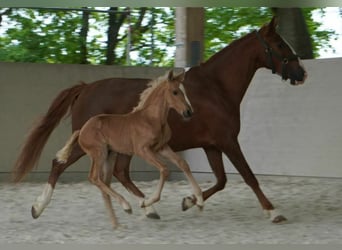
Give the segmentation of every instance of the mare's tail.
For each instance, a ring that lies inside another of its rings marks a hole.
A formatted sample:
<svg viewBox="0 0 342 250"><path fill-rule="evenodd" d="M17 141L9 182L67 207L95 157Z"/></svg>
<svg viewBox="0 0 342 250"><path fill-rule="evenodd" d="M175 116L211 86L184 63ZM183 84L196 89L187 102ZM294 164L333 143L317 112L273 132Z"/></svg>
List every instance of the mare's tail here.
<svg viewBox="0 0 342 250"><path fill-rule="evenodd" d="M60 92L55 98L51 104L47 112L38 122L32 129L32 130L28 135L21 149L21 151L14 165L12 172L12 177L14 182L19 182L36 166L42 152L43 148L52 132L62 119L67 113L74 103L76 99L82 91L88 84L83 83L74 86L66 89Z"/></svg>
<svg viewBox="0 0 342 250"><path fill-rule="evenodd" d="M80 130L76 130L71 136L68 140L63 148L57 152L56 156L56 160L61 163L65 163L68 159L71 153L71 151L73 147L79 136Z"/></svg>

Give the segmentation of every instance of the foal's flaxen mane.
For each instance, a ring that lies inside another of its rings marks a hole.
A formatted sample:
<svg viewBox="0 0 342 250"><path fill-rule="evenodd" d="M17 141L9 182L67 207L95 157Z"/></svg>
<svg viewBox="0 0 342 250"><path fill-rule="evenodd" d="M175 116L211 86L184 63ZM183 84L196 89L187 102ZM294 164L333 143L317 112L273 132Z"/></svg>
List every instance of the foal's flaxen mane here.
<svg viewBox="0 0 342 250"><path fill-rule="evenodd" d="M161 76L153 80L148 83L148 87L140 94L140 98L138 103L136 107L133 108L132 112L134 112L142 108L144 105L146 101L153 91L159 86L166 81L167 81L167 75L163 75L165 76Z"/></svg>

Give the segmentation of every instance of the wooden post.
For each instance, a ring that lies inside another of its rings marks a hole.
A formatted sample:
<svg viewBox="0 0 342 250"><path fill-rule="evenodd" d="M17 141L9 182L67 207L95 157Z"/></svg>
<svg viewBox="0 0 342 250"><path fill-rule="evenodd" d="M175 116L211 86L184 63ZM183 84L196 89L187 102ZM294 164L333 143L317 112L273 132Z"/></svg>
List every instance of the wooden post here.
<svg viewBox="0 0 342 250"><path fill-rule="evenodd" d="M175 63L175 67L189 67L197 65L201 62L203 58L204 44L204 8L188 8L180 7L176 9L176 48Z"/></svg>

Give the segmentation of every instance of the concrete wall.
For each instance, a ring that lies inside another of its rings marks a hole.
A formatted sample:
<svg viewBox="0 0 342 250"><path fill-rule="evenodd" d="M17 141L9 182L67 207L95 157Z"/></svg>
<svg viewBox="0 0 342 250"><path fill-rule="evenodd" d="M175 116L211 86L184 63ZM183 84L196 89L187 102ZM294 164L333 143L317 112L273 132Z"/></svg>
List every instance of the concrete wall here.
<svg viewBox="0 0 342 250"><path fill-rule="evenodd" d="M168 69L164 68L136 67L90 66L92 65L64 65L20 63L0 63L0 132L1 136L0 145L0 157L1 161L0 166L0 180L7 180L11 169L26 135L38 117L46 112L52 100L60 91L77 83L81 80L86 82L90 82L101 79L111 77L130 77L153 78L165 73ZM70 119L66 119L60 125L52 134L43 152L37 169L31 174L27 180L46 180L51 167L51 161L54 157L56 152L64 145L67 139L71 135ZM90 165L88 158L84 157L67 170L68 174L63 174L61 180L86 180ZM148 173L141 176L142 180L146 176L157 176L157 174L149 172L154 169L135 157L133 164L140 171L147 171Z"/></svg>
<svg viewBox="0 0 342 250"><path fill-rule="evenodd" d="M266 69L259 70L255 76L244 98L242 105L242 127L239 139L246 158L255 174L278 175L315 176L326 177L342 177L342 100L341 96L342 90L342 82L340 74L342 67L342 58L334 59L304 60L303 62L309 75L304 85L298 86L292 86L287 82L282 82L279 76L273 75ZM183 153L192 167L193 171L201 171L209 168L203 152L198 149ZM225 157L226 172L236 173L235 169Z"/></svg>
<svg viewBox="0 0 342 250"><path fill-rule="evenodd" d="M342 177L342 169L340 161L342 150L342 103L341 98L342 86L339 74L342 68L342 59L304 60L309 77L303 86L291 86L286 82L282 82L279 76L273 75L267 70L258 70L243 101L242 108L242 127L240 138L242 148L251 167L256 174ZM84 65L60 65L16 63L0 63L0 133L1 137L0 144L1 174L0 179L6 179L25 136L37 117L46 111L52 99L63 89L75 84L80 80L88 82L109 77L155 77L166 72L166 68L96 66ZM63 145L70 134L70 119L67 119L55 130L43 152L38 168L29 178L46 180L55 152ZM182 153L195 172L210 172L201 177L211 179L212 175L202 150L196 149L187 151ZM85 180L89 169L89 161L85 156L82 160L70 167L66 174L60 180L75 179ZM154 177L158 176L152 167L148 166L139 159L135 158L133 164L134 178ZM226 171L230 173L237 172L225 158ZM174 179L183 174L173 173Z"/></svg>

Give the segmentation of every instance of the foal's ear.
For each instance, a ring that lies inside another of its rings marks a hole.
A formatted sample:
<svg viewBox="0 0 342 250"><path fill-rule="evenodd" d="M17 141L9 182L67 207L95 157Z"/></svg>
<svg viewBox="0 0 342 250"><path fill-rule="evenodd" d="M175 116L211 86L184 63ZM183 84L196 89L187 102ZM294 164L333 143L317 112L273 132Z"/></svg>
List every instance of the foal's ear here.
<svg viewBox="0 0 342 250"><path fill-rule="evenodd" d="M168 78L167 76L168 81L172 82L174 80L173 71L174 70L170 70L168 73Z"/></svg>
<svg viewBox="0 0 342 250"><path fill-rule="evenodd" d="M184 81L185 77L185 71L183 68L182 71L176 76L174 76L174 78L177 82L181 82L180 83Z"/></svg>
<svg viewBox="0 0 342 250"><path fill-rule="evenodd" d="M181 82L184 80L185 76L185 71L186 70L182 69L182 72L177 75L174 75L174 74L173 70L170 70L168 74L168 80L171 82L175 81L180 83Z"/></svg>

